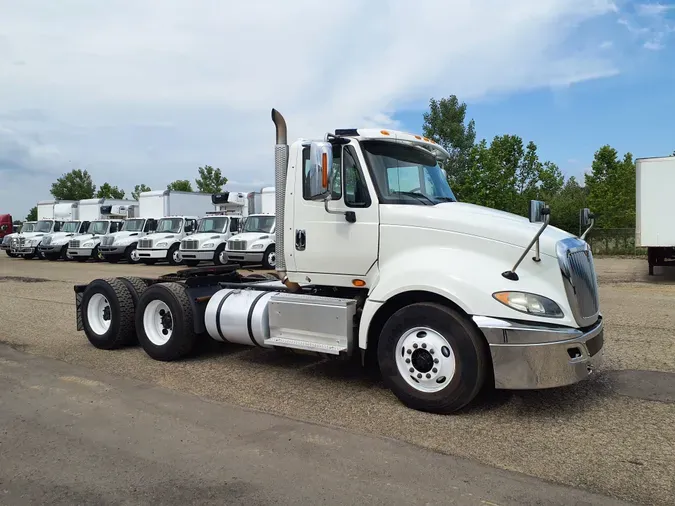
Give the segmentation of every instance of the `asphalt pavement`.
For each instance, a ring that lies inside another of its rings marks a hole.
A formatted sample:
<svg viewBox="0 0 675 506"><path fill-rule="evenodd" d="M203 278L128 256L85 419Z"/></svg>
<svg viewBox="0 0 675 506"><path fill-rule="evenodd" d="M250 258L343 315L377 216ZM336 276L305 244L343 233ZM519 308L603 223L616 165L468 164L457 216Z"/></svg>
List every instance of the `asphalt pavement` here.
<svg viewBox="0 0 675 506"><path fill-rule="evenodd" d="M212 402L137 381L120 378L46 358L28 355L0 344L0 376L3 386L0 396L0 503L7 506L35 504L64 505L87 504L164 505L208 504L283 505L431 505L618 505L616 500L415 448L400 442L356 434Z"/></svg>

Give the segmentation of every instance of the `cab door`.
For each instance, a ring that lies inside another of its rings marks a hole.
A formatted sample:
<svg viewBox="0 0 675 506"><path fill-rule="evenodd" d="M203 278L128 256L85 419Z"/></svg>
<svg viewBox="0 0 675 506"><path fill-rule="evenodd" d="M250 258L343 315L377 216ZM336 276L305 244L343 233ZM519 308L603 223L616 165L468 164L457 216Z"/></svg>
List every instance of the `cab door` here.
<svg viewBox="0 0 675 506"><path fill-rule="evenodd" d="M327 212L323 196L316 198L311 198L309 181L310 157L310 147L304 147L302 154L302 176L296 178L296 194L293 223L295 268L298 272L307 273L365 276L378 259L379 231L379 212L377 199L369 180L366 176L365 164L356 145L350 143L342 146L338 145L333 147L333 169L335 173ZM345 213L351 214L350 221Z"/></svg>

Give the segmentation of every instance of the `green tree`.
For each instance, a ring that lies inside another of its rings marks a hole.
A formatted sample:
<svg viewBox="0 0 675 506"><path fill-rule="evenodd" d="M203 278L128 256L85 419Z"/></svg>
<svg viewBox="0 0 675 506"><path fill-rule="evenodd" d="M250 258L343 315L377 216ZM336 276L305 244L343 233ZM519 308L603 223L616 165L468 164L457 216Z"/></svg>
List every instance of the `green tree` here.
<svg viewBox="0 0 675 506"><path fill-rule="evenodd" d="M112 186L107 182L100 186L96 196L97 198L118 199L124 199L125 194L125 190L121 190L116 186Z"/></svg>
<svg viewBox="0 0 675 506"><path fill-rule="evenodd" d="M176 191L191 192L193 191L190 180L177 180L168 184L167 187L168 190Z"/></svg>
<svg viewBox="0 0 675 506"><path fill-rule="evenodd" d="M37 210L37 206L35 206L30 209L28 214L26 217L25 221L36 221L37 219L38 214Z"/></svg>
<svg viewBox="0 0 675 506"><path fill-rule="evenodd" d="M138 184L137 186L136 184L132 193L132 197L134 200L138 200L139 198L140 193L145 192L151 191L150 187L144 184Z"/></svg>
<svg viewBox="0 0 675 506"><path fill-rule="evenodd" d="M195 180L198 190L198 191L206 193L219 193L228 180L226 177L222 176L221 170L218 168L214 168L208 164L203 167L198 167L199 177Z"/></svg>
<svg viewBox="0 0 675 506"><path fill-rule="evenodd" d="M585 185L588 191L588 206L598 217L598 226L605 228L635 228L635 179L636 175L634 158L631 153L626 153L621 160L617 151L609 145L604 145L595 154L591 173L585 175Z"/></svg>
<svg viewBox="0 0 675 506"><path fill-rule="evenodd" d="M51 194L55 199L64 200L79 200L93 198L95 194L96 188L90 175L87 170L74 169L70 172L65 174L58 178L56 182L52 183L51 190Z"/></svg>
<svg viewBox="0 0 675 506"><path fill-rule="evenodd" d="M448 151L452 158L442 165L448 176L449 181L459 199L464 199L462 192L466 186L466 176L472 155L471 151L474 145L476 136L474 119L472 119L466 123L466 103L460 103L455 94L439 100L430 99L429 106L429 111L424 113L423 134L433 140Z"/></svg>
<svg viewBox="0 0 675 506"><path fill-rule="evenodd" d="M559 228L576 235L580 234L579 225L579 216L580 210L587 206L587 198L588 190L580 185L573 175L565 183L561 191L550 199L549 204L551 208L551 225Z"/></svg>

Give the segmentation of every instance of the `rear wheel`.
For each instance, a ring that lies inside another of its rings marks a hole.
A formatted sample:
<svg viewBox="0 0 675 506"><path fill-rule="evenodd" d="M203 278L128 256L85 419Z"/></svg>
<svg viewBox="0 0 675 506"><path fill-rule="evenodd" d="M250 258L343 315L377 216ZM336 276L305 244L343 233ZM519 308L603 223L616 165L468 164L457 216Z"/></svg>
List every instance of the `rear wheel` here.
<svg viewBox="0 0 675 506"><path fill-rule="evenodd" d="M194 331L192 307L183 285L176 283L157 283L147 288L140 298L136 313L136 329L139 342L148 355L156 360L165 361L177 360L187 355L192 351L197 340L197 336Z"/></svg>
<svg viewBox="0 0 675 506"><path fill-rule="evenodd" d="M89 283L83 294L81 309L81 313L85 334L92 345L99 349L112 350L130 344L134 341L134 306L132 294L126 284L118 279L113 278L109 279L97 279Z"/></svg>
<svg viewBox="0 0 675 506"><path fill-rule="evenodd" d="M445 414L460 410L474 399L484 384L489 364L487 344L479 333L461 313L440 304L424 302L409 305L397 311L386 322L379 337L377 353L379 366L383 380L402 403L416 410Z"/></svg>

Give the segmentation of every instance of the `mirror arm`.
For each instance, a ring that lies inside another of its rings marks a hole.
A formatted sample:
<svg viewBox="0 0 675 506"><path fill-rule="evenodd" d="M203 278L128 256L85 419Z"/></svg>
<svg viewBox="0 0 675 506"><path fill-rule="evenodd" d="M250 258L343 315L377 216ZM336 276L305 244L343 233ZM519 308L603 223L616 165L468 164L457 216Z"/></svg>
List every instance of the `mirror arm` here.
<svg viewBox="0 0 675 506"><path fill-rule="evenodd" d="M356 222L356 216L354 211L341 211L333 210L329 209L328 204L332 199L332 195L329 193L324 200L324 208L327 213L332 214L344 215L347 222L352 223Z"/></svg>
<svg viewBox="0 0 675 506"><path fill-rule="evenodd" d="M593 229L595 221L594 217L591 217L590 220L591 221L590 225L586 230L581 236L580 238L581 240L585 240L585 238L589 232Z"/></svg>
<svg viewBox="0 0 675 506"><path fill-rule="evenodd" d="M523 252L511 270L503 272L502 276L513 281L517 281L519 278L515 271L518 267L534 244L536 243L535 257L532 258L536 262L540 262L539 249L539 238L549 223L550 217L550 209L545 209L541 211L544 216L544 222L542 226Z"/></svg>

